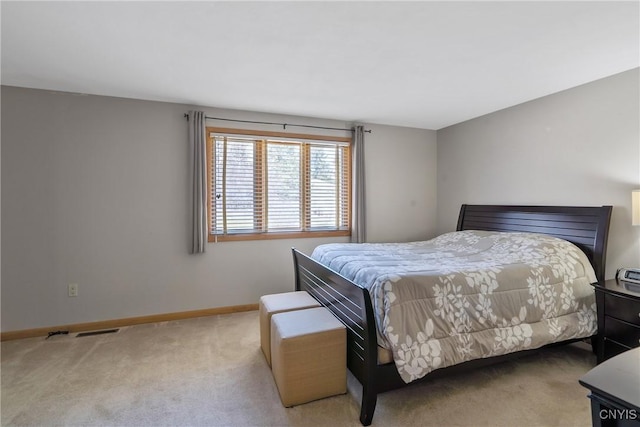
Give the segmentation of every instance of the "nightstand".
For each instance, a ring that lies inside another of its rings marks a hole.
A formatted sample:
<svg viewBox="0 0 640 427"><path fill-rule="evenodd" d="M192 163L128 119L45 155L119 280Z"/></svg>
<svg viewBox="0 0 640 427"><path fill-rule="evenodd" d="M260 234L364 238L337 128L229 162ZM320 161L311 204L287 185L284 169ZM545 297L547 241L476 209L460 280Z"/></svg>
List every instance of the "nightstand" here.
<svg viewBox="0 0 640 427"><path fill-rule="evenodd" d="M640 347L640 285L628 282L611 279L595 285L597 308L598 324L597 347L597 362L600 363L609 358L632 348Z"/></svg>

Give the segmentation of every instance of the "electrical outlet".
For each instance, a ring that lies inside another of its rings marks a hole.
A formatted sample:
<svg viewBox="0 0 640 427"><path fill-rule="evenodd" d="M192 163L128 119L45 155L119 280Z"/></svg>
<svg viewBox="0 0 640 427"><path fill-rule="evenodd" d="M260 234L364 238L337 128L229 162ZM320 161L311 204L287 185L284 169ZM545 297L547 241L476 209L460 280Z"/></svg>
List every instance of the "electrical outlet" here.
<svg viewBox="0 0 640 427"><path fill-rule="evenodd" d="M78 295L78 285L76 284L69 284L68 287L68 296L71 297L77 297Z"/></svg>

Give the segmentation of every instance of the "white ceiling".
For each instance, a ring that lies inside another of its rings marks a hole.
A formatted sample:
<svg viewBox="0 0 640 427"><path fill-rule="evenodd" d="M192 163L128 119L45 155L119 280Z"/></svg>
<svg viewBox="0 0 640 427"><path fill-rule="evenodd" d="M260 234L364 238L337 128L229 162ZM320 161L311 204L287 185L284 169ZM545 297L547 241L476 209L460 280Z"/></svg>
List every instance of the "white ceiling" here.
<svg viewBox="0 0 640 427"><path fill-rule="evenodd" d="M5 85L201 105L206 106L433 129L437 129L640 66L640 10L638 1L442 2L147 2L1 2L1 83Z"/></svg>

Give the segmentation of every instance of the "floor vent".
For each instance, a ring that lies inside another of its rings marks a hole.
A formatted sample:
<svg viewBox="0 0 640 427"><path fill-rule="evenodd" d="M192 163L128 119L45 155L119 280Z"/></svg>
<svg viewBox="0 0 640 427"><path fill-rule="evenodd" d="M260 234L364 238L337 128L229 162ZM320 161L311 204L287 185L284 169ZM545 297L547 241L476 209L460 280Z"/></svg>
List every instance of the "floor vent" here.
<svg viewBox="0 0 640 427"><path fill-rule="evenodd" d="M119 331L119 329L110 329L106 330L103 330L87 332L79 333L75 336L78 337L82 337L98 335L113 333L115 333Z"/></svg>

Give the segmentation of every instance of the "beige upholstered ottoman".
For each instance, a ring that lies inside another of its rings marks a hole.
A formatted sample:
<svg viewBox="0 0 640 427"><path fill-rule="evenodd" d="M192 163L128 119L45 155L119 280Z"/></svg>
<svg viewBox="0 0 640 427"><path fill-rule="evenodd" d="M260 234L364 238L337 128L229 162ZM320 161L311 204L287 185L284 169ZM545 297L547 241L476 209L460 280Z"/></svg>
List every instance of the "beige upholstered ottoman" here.
<svg viewBox="0 0 640 427"><path fill-rule="evenodd" d="M346 328L327 308L319 307L276 314L271 318L271 337L272 371L283 405L288 407L334 395L346 393Z"/></svg>
<svg viewBox="0 0 640 427"><path fill-rule="evenodd" d="M271 356L270 347L271 343L270 336L270 332L271 316L278 313L314 307L320 307L319 303L305 291L296 291L292 292L282 293L277 294L265 295L260 298L259 305L261 347L268 364L271 365Z"/></svg>

